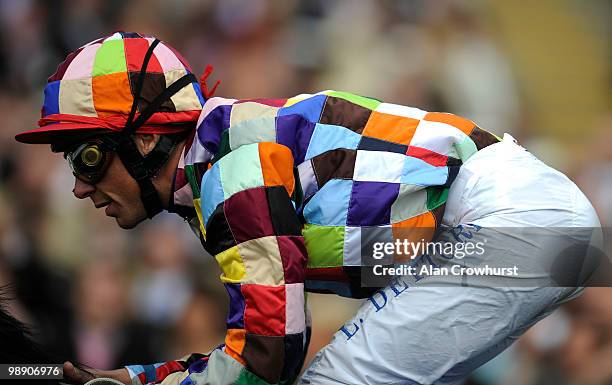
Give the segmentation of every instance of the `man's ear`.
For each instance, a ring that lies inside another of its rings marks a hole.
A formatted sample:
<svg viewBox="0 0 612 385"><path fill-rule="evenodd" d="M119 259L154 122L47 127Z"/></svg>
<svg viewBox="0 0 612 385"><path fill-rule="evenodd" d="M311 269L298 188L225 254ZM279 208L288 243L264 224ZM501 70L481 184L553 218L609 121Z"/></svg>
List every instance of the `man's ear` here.
<svg viewBox="0 0 612 385"><path fill-rule="evenodd" d="M134 136L134 140L138 149L140 153L144 156L150 153L154 149L158 142L159 142L160 138L159 134L137 134Z"/></svg>

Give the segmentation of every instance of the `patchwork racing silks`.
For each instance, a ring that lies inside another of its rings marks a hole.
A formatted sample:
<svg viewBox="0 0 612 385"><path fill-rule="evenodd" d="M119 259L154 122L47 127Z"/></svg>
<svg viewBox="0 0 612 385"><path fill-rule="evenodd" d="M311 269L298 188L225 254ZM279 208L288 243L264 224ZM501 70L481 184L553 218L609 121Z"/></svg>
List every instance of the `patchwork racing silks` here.
<svg viewBox="0 0 612 385"><path fill-rule="evenodd" d="M347 297L365 297L372 291L360 286L361 236L364 229L375 227L391 241L399 228L436 228L440 224L448 191L462 163L480 149L498 141L497 137L479 128L470 120L446 113L428 112L415 108L392 104L344 92L324 91L313 95L305 94L282 100L263 99L239 100L216 97L206 101L195 132L186 145L175 179L174 205L178 208L195 210L202 240L221 268L221 278L230 298L226 342L207 355L195 354L179 360L145 366L128 366L135 383L190 384L265 384L290 383L297 375L303 362L307 343L307 328L304 291L335 293Z"/></svg>

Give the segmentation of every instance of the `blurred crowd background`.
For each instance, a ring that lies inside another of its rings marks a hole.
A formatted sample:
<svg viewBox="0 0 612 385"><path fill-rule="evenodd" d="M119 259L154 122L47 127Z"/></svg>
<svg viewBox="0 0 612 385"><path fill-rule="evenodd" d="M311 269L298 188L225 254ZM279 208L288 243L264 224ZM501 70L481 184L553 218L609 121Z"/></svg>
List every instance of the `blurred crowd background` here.
<svg viewBox="0 0 612 385"><path fill-rule="evenodd" d="M472 0L460 1L438 0L275 0L0 0L0 285L13 284L17 299L10 303L10 311L33 327L39 340L57 354L99 368L115 368L127 363L149 363L176 358L191 352L205 352L223 341L226 298L214 260L204 252L185 224L173 216L163 215L131 231L121 231L112 219L95 210L89 202L72 198L73 179L62 157L40 146L17 145L12 136L35 126L40 113L43 85L68 52L91 40L120 29L155 35L180 50L198 74L209 63L216 67L211 80L222 79L217 95L236 98L285 97L328 89L344 90L433 111L447 111L468 117L493 133L511 133L523 146L579 184L598 211L603 225L612 226L612 59L612 3L602 0ZM612 288L588 288L583 295L534 327L509 350L473 374L467 384L594 385L612 384ZM328 342L332 334L351 316L361 302L329 296L309 295L315 325L310 356Z"/></svg>

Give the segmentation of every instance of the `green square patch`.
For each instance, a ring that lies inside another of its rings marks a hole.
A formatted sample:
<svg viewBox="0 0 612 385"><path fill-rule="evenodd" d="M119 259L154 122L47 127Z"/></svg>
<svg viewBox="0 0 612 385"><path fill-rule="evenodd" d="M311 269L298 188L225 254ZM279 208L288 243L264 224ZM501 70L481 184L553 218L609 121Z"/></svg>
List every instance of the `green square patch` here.
<svg viewBox="0 0 612 385"><path fill-rule="evenodd" d="M246 368L241 371L239 376L234 384L235 385L272 385L257 376L246 369Z"/></svg>
<svg viewBox="0 0 612 385"><path fill-rule="evenodd" d="M190 185L193 194L193 198L196 199L200 197L200 189L199 182L196 177L194 167L193 165L185 165L185 175L187 180Z"/></svg>
<svg viewBox="0 0 612 385"><path fill-rule="evenodd" d="M308 261L307 268L314 268L339 267L343 266L344 240L345 226L325 226L310 224L306 224L304 228L303 233L308 254Z"/></svg>
<svg viewBox="0 0 612 385"><path fill-rule="evenodd" d="M125 56L124 42L122 40L108 40L104 42L97 51L96 54L92 71L92 76L98 76L127 71L127 66Z"/></svg>
<svg viewBox="0 0 612 385"><path fill-rule="evenodd" d="M427 187L427 209L431 211L443 204L447 201L448 193L450 188L444 187Z"/></svg>
<svg viewBox="0 0 612 385"><path fill-rule="evenodd" d="M361 106L367 108L371 110L375 110L376 108L381 102L375 99L353 94L346 92L332 91L326 94L329 96L336 97L344 99Z"/></svg>
<svg viewBox="0 0 612 385"><path fill-rule="evenodd" d="M214 164L221 159L230 152L231 152L229 130L224 130L221 136L218 152L217 150L217 152L214 156L211 163Z"/></svg>
<svg viewBox="0 0 612 385"><path fill-rule="evenodd" d="M259 148L257 143L245 145L231 152L225 156L218 162L224 194L224 199L227 199L236 193L247 189L264 186L264 182L259 154Z"/></svg>
<svg viewBox="0 0 612 385"><path fill-rule="evenodd" d="M477 148L473 140L469 137L465 137L465 138L461 143L455 144L455 148L458 154L460 159L464 162L479 150Z"/></svg>

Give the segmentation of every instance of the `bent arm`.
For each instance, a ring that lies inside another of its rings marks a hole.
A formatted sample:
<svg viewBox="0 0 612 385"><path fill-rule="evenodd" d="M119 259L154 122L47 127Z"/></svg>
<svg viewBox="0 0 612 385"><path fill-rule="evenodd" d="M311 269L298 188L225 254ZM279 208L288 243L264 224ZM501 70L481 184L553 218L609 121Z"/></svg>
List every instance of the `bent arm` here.
<svg viewBox="0 0 612 385"><path fill-rule="evenodd" d="M301 225L290 197L295 186L293 174L293 159L289 148L273 143L258 143L244 146L228 154L214 164L203 176L201 186L202 205L199 209L205 228L207 249L215 257L222 271L221 280L229 294L226 341L207 355L194 354L179 360L147 366L127 366L134 384L160 383L165 384L266 384L289 383L298 375L307 347L304 290L304 273L306 265L306 250L301 232Z"/></svg>

